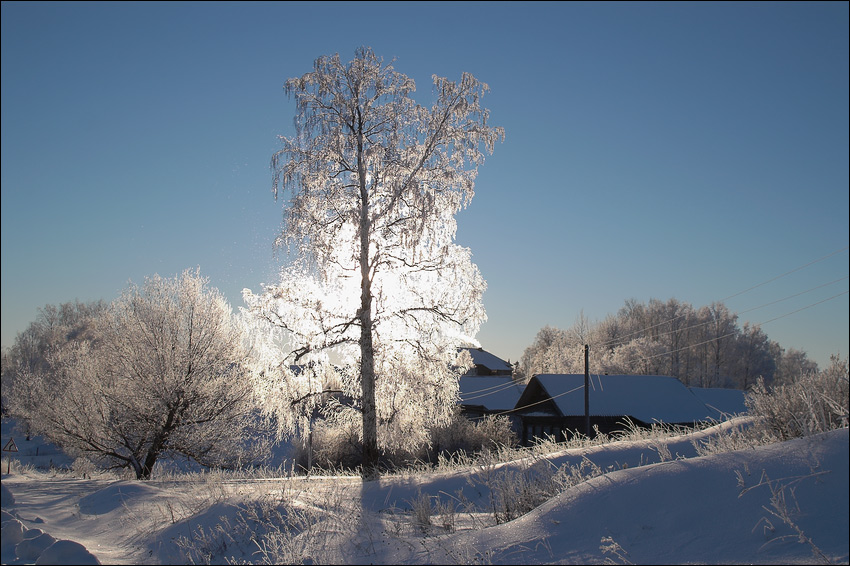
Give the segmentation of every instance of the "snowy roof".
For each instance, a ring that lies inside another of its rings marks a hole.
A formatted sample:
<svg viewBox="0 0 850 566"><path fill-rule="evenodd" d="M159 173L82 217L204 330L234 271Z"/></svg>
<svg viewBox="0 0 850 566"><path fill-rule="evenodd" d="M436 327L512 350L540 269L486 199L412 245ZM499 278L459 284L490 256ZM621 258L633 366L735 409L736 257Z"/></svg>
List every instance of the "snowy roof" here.
<svg viewBox="0 0 850 566"><path fill-rule="evenodd" d="M460 381L460 388L461 404L471 406L482 406L489 411L509 410L514 408L523 391L522 387L514 382L511 377L495 376L490 377L468 376L461 376Z"/></svg>
<svg viewBox="0 0 850 566"><path fill-rule="evenodd" d="M748 410L745 404L745 396L744 391L735 389L690 387L690 389L696 397L702 401L706 406L714 412L713 418L720 419L725 415L731 415L747 413Z"/></svg>
<svg viewBox="0 0 850 566"><path fill-rule="evenodd" d="M681 382L674 377L662 376L610 375L590 375L589 407L591 416L630 416L646 423L658 422L671 423L689 423L713 418L713 412ZM584 415L584 374L543 374L534 377L554 401L563 416Z"/></svg>
<svg viewBox="0 0 850 566"><path fill-rule="evenodd" d="M483 366L492 371L506 371L511 372L513 368L509 363L486 351L481 348L466 348L472 357L474 364Z"/></svg>

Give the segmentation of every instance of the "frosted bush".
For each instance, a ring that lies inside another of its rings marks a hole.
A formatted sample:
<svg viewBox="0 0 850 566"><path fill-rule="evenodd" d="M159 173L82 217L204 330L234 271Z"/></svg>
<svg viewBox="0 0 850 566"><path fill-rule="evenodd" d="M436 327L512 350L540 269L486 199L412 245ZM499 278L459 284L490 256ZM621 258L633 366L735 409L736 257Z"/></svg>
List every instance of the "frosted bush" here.
<svg viewBox="0 0 850 566"><path fill-rule="evenodd" d="M757 433L780 440L810 435L848 426L848 408L850 396L847 360L843 360L833 355L830 367L822 371L805 374L792 383L768 388L761 377L746 397L746 404L750 414L755 417Z"/></svg>
<svg viewBox="0 0 850 566"><path fill-rule="evenodd" d="M431 499L429 495L419 492L416 498L415 498L409 502L411 509L411 518L414 525L422 530L426 530L432 523L431 518L432 514Z"/></svg>
<svg viewBox="0 0 850 566"><path fill-rule="evenodd" d="M497 524L508 522L529 512L555 495L560 491L554 475L544 461L539 461L522 470L507 470L498 474L490 484L492 503L495 519Z"/></svg>
<svg viewBox="0 0 850 566"><path fill-rule="evenodd" d="M533 455L511 462L512 466L503 467L499 465L501 458L486 449L478 458L478 469L473 478L473 484L485 485L489 493L489 506L496 524L508 522L529 512L556 495L591 478L598 476L604 473L600 467L585 457L580 463L573 465L563 464L557 467L544 457Z"/></svg>
<svg viewBox="0 0 850 566"><path fill-rule="evenodd" d="M430 445L423 443L417 450L385 449L381 457L381 464L386 469L426 467L437 465L456 467L462 461L469 461L484 449L506 450L517 446L517 438L511 427L511 422L504 416L486 416L474 422L456 410L451 421L445 425L432 427L429 432ZM343 469L350 470L356 469L359 464L362 445L360 434L360 424L355 412L342 411L313 423L309 441L296 445L296 460L302 469L310 468L329 470Z"/></svg>
<svg viewBox="0 0 850 566"><path fill-rule="evenodd" d="M691 442L699 456L704 456L723 453L752 448L766 443L752 430L752 419L749 420L742 420L733 426L719 432Z"/></svg>
<svg viewBox="0 0 850 566"><path fill-rule="evenodd" d="M453 457L458 454L477 453L485 449L508 447L509 448L516 446L517 442L516 436L512 429L510 420L503 416L486 415L478 420L472 421L457 410L452 420L447 426L431 428L431 446L429 460L433 461Z"/></svg>
<svg viewBox="0 0 850 566"><path fill-rule="evenodd" d="M296 460L303 469L317 468L330 470L341 469L354 469L359 465L362 451L362 442L360 438L360 425L355 418L346 418L353 416L340 414L328 419L320 420L314 423L309 440L298 445L296 451ZM308 454L312 449L312 457Z"/></svg>
<svg viewBox="0 0 850 566"><path fill-rule="evenodd" d="M98 470L96 466L88 458L82 457L77 457L74 461L71 467L72 473L76 476L85 479L91 478Z"/></svg>

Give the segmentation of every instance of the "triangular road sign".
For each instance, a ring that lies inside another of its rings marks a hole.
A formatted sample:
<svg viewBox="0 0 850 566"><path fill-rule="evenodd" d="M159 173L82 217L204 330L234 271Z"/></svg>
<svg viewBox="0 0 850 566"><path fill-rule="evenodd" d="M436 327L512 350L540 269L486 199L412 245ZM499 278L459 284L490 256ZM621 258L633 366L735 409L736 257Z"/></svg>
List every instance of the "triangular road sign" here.
<svg viewBox="0 0 850 566"><path fill-rule="evenodd" d="M10 438L10 439L5 445L2 449L2 451L14 452L18 452L18 449L15 443L13 438Z"/></svg>

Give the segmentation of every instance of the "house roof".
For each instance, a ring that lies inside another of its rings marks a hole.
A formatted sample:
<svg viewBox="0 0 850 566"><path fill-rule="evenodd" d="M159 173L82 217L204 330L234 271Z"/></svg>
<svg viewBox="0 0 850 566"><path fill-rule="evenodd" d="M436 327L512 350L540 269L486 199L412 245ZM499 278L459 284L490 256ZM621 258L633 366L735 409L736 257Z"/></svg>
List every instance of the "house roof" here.
<svg viewBox="0 0 850 566"><path fill-rule="evenodd" d="M486 351L481 348L463 348L469 351L474 364L483 366L492 371L503 371L512 372L512 366L507 362L489 352Z"/></svg>
<svg viewBox="0 0 850 566"><path fill-rule="evenodd" d="M460 381L460 389L461 405L472 406L481 406L490 411L500 411L513 409L518 401L523 391L523 387L515 383L511 377L503 376L480 377L476 376L461 376Z"/></svg>
<svg viewBox="0 0 850 566"><path fill-rule="evenodd" d="M720 421L725 415L743 414L748 412L745 402L745 392L737 389L711 388L690 387L691 392L706 405L715 414L711 417Z"/></svg>
<svg viewBox="0 0 850 566"><path fill-rule="evenodd" d="M713 417L714 412L682 383L674 377L661 376L611 375L590 375L589 411L592 416L618 417L629 416L646 423L661 422L670 424L691 423ZM543 393L552 399L563 416L585 415L584 400L584 374L543 374L533 377L543 389ZM517 408L532 401L534 389L529 385L518 403Z"/></svg>

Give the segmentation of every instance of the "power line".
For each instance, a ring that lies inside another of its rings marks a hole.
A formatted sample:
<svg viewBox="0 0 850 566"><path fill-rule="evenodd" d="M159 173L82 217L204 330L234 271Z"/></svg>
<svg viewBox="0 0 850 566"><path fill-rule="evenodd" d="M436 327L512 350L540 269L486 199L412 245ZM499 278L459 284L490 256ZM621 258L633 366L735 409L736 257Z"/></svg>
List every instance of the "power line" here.
<svg viewBox="0 0 850 566"><path fill-rule="evenodd" d="M832 285L841 281L847 280L850 276L845 276L845 277L834 280L800 292L785 297L753 308L741 311L737 314L741 314L749 312L787 300L827 286Z"/></svg>
<svg viewBox="0 0 850 566"><path fill-rule="evenodd" d="M846 246L818 259L812 261L768 280L741 291L722 299L717 302L723 302L735 297L746 293L750 291L786 276L790 274L803 269L826 259L847 250L850 246Z"/></svg>
<svg viewBox="0 0 850 566"><path fill-rule="evenodd" d="M722 303L734 297L739 296L760 287L825 260L837 254L849 250L850 246L843 247L826 255L755 285L714 302L717 303ZM630 333L600 344L596 344L597 347L604 347L617 344L630 337L645 335L648 331L663 325L670 324L689 315L691 313L685 313L674 317L663 320L657 323L632 332ZM849 277L845 277L784 298L774 302L780 302L825 286L847 279ZM740 312L749 312L774 303L767 303L767 304ZM688 328L683 329L678 329L672 332L687 330ZM711 321L697 325L707 324L711 322Z"/></svg>
<svg viewBox="0 0 850 566"><path fill-rule="evenodd" d="M846 276L808 289L758 306L735 313L736 315L750 312L800 296L818 289L823 288L848 279L850 276ZM618 345L624 343L624 339L636 335L640 336L644 335L646 331L672 322L695 313L686 313L677 317L631 333L627 335L594 345L597 347L606 347ZM677 328L655 335L656 338L676 333L696 329L711 324L714 320L707 321L681 328ZM809 307L804 307L802 310Z"/></svg>
<svg viewBox="0 0 850 566"><path fill-rule="evenodd" d="M850 291L843 291L843 292L817 302L795 310L775 318L770 319L759 324L761 325L766 324L785 317L807 309L839 297L840 296L848 294Z"/></svg>
<svg viewBox="0 0 850 566"><path fill-rule="evenodd" d="M512 409L494 413L496 416L510 413L530 407L538 405L555 399L580 390L584 390L584 384L573 389L554 396L549 397L533 403L519 407L516 407Z"/></svg>
<svg viewBox="0 0 850 566"><path fill-rule="evenodd" d="M496 415L502 415L518 411L547 402L571 393L584 389L584 384L573 389L560 394L548 397L532 403L511 409L494 413ZM692 344L676 350L639 358L635 361L643 361L663 356L720 340L734 335L738 332L731 332L696 344ZM846 294L850 291L844 291L826 299L821 300L806 306L762 322L758 325L766 324L829 301ZM595 376L599 379L599 374L594 373Z"/></svg>
<svg viewBox="0 0 850 566"><path fill-rule="evenodd" d="M660 357L667 356L671 354L687 350L697 346L708 344L737 334L737 330L694 344L690 344L681 348L649 356L646 356L635 359L635 361L644 361ZM784 314L759 323L755 326L761 326L797 313L837 298L843 295L850 293L850 291L844 291L833 296L816 302Z"/></svg>
<svg viewBox="0 0 850 566"><path fill-rule="evenodd" d="M847 250L850 246L846 246L838 250L755 285L726 297L717 302L721 303L811 266L837 254ZM636 362L644 361L669 355L714 342L736 335L739 331L737 330L694 344L690 344L681 348L635 359ZM847 276L840 278L746 310L740 311L741 314L750 312L800 296L813 291L848 279ZM773 318L757 323L756 326L762 326L835 299L850 292L844 291L837 294L802 307ZM692 313L685 313L610 341L597 345L597 347L604 347L619 343L624 339L632 336L645 334L647 331L662 325L671 323ZM574 389L555 396L546 398L531 404L509 410L495 413L499 415L510 413L546 402L567 394L583 389L584 385ZM714 322L710 320L705 322L687 327L663 333L660 336L701 327ZM493 393L501 390L497 388Z"/></svg>
<svg viewBox="0 0 850 566"><path fill-rule="evenodd" d="M484 397L505 391L518 386L513 380L512 377L504 376L504 378L508 380L508 382L489 387L467 392L467 394L461 396L461 401L467 401ZM480 379L477 377L471 377L471 379Z"/></svg>

